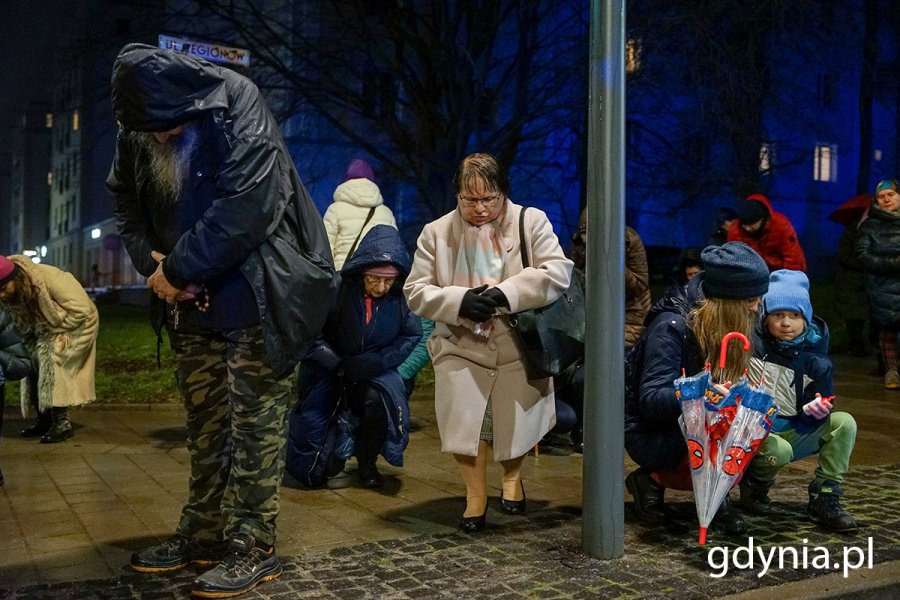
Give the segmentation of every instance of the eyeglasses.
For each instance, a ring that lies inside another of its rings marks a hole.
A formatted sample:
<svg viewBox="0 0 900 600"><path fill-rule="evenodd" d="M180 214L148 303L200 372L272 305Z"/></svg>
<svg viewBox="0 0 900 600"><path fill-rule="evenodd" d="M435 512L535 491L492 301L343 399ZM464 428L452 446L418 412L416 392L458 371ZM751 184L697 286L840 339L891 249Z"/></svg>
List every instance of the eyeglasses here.
<svg viewBox="0 0 900 600"><path fill-rule="evenodd" d="M387 287L393 286L396 281L397 277L385 277L370 275L364 275L363 279L365 284L371 286L381 285Z"/></svg>
<svg viewBox="0 0 900 600"><path fill-rule="evenodd" d="M485 208L492 209L503 196L501 193L478 198L461 195L457 195L457 198L460 203L467 208L473 208L480 203Z"/></svg>

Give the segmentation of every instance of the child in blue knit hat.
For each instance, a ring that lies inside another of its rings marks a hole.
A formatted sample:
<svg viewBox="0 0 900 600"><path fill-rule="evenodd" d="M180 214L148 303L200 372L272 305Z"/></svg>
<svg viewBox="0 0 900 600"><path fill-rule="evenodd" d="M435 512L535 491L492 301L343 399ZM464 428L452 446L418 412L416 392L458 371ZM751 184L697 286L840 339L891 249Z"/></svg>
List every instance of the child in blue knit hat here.
<svg viewBox="0 0 900 600"><path fill-rule="evenodd" d="M750 513L765 514L771 509L768 493L778 471L789 463L818 453L818 467L809 489L808 515L816 523L831 531L845 531L857 528L856 520L841 507L842 484L847 471L857 432L856 422L849 413L832 411L833 366L828 354L829 333L826 323L813 313L809 295L809 280L802 271L778 270L771 273L768 292L763 298L762 347L757 349L749 369L751 380L760 381L774 395L778 412L771 432L750 465L740 485L742 507Z"/></svg>

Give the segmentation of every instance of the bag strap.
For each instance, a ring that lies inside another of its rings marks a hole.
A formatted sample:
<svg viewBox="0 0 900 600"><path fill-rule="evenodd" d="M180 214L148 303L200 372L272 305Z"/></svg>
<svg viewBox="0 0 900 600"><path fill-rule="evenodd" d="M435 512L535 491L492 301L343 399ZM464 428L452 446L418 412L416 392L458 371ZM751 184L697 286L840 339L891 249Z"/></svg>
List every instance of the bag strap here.
<svg viewBox="0 0 900 600"><path fill-rule="evenodd" d="M522 207L519 218L519 228L520 252L523 269L530 267L524 230L524 218L527 207Z"/></svg>
<svg viewBox="0 0 900 600"><path fill-rule="evenodd" d="M371 207L365 220L357 236L346 257L346 261L350 259L355 251L362 235L365 230L367 224L369 223L373 216L376 208L375 206Z"/></svg>

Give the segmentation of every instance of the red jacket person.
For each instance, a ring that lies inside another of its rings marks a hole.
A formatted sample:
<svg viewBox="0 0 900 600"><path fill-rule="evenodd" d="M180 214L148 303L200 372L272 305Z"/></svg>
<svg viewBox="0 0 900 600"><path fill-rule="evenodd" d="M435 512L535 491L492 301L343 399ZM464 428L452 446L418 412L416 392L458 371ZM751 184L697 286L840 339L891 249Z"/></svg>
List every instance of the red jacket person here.
<svg viewBox="0 0 900 600"><path fill-rule="evenodd" d="M774 211L767 197L760 194L754 194L747 197L738 210L738 220L734 221L728 229L727 241L741 241L753 248L764 260L770 272L781 269L806 271L806 259L793 225L784 214Z"/></svg>

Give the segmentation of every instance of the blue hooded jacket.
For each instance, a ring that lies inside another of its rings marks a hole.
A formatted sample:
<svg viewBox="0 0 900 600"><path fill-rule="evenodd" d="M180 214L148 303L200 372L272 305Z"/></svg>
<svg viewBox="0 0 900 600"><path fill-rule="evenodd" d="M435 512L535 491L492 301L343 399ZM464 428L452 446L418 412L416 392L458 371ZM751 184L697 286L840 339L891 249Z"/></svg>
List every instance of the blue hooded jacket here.
<svg viewBox="0 0 900 600"><path fill-rule="evenodd" d="M345 264L341 272L341 285L323 331L302 361L298 403L290 417L290 429L287 450L287 471L310 488L325 484L327 464L334 450L341 393L344 386L344 374L339 364L343 358L375 353L381 358L381 372L367 383L379 391L383 399L388 420L388 434L380 453L393 466L402 466L404 449L408 443L409 409L403 382L396 369L409 356L422 334L420 319L409 310L401 291L403 282L410 270L411 260L396 229L387 225L377 225L368 232L353 255ZM397 282L389 292L373 302L371 319L366 324L363 275L367 268L390 263L400 271Z"/></svg>
<svg viewBox="0 0 900 600"><path fill-rule="evenodd" d="M788 416L777 414L772 431L776 433L791 428L801 432L813 430L822 422L803 412L802 408L805 404L814 400L817 393L824 397L830 396L834 393L833 376L833 363L828 354L830 335L826 322L817 315L813 315L813 320L809 327L815 332L815 336L808 337L794 344L779 343L767 330L763 321L758 331L763 343L754 351L755 356L765 362L792 371L793 399L795 416ZM805 383L807 377L810 381Z"/></svg>

